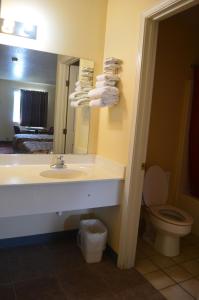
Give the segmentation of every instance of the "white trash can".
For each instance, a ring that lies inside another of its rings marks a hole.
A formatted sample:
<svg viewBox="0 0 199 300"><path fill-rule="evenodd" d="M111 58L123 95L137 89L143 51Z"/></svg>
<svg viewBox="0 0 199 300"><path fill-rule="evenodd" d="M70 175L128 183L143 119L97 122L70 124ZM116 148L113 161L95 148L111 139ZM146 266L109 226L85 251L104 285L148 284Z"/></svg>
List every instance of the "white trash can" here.
<svg viewBox="0 0 199 300"><path fill-rule="evenodd" d="M90 219L86 220L81 220L80 222L80 226L77 239L78 244L87 263L93 263L100 262L102 258L103 250L104 250L106 246L107 236L107 229L104 224L100 221L96 219Z"/></svg>

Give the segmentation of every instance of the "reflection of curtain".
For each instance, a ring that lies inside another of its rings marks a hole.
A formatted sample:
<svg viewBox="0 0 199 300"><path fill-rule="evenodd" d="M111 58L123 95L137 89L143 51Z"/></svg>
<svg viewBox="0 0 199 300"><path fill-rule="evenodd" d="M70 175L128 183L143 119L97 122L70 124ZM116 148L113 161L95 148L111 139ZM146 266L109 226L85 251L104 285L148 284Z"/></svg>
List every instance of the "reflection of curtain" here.
<svg viewBox="0 0 199 300"><path fill-rule="evenodd" d="M199 197L199 66L195 66L197 67L194 67L194 78L193 97L192 108L190 125L189 144L189 178L190 184L191 194L196 197Z"/></svg>
<svg viewBox="0 0 199 300"><path fill-rule="evenodd" d="M48 93L46 92L35 91L25 90L21 90L21 125L24 126L45 127L47 126L47 122L48 102Z"/></svg>

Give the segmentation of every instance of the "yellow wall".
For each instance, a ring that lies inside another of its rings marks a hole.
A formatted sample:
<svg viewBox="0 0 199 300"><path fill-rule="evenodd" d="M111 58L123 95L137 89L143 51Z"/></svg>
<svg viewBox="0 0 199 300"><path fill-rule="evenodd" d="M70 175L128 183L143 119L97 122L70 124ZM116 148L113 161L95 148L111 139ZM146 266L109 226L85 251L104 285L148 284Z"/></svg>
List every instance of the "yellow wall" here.
<svg viewBox="0 0 199 300"><path fill-rule="evenodd" d="M101 63L103 55L106 14L107 0L78 0L74 1L68 0L16 0L2 0L1 17L12 17L16 20L21 21L29 21L34 22L38 27L38 35L36 41L27 39L0 34L0 43L11 43L23 47L46 51L73 56L87 58L96 61L96 66L101 68Z"/></svg>
<svg viewBox="0 0 199 300"><path fill-rule="evenodd" d="M177 160L179 153L179 141L181 136L185 94L187 82L192 78L192 70L191 65L199 61L198 20L199 7L190 9L189 12L183 12L164 21L160 22L156 64L154 85L150 128L147 157L147 166L157 164L167 171L171 172L170 183L170 202L175 202L174 198L176 189L175 175L178 167ZM186 101L190 101L189 97Z"/></svg>
<svg viewBox="0 0 199 300"><path fill-rule="evenodd" d="M127 164L128 158L128 152L130 136L130 129L132 121L135 122L136 112L136 108L134 100L135 92L135 85L136 65L138 58L138 44L140 28L141 14L144 11L163 1L151 0L109 0L108 5L104 57L113 56L119 58L123 61L122 70L120 74L121 80L119 87L121 92L120 103L116 106L112 108L106 108L100 109L97 153L106 157L117 161L124 164ZM121 208L107 208L105 209L99 209L95 210L96 215L104 221L108 227L110 233L109 236L109 242L113 249L118 253L119 244L120 226Z"/></svg>
<svg viewBox="0 0 199 300"><path fill-rule="evenodd" d="M117 106L108 109L104 108L100 110L98 145L97 149L98 153L122 163L127 164L131 121L135 112L134 101L135 78L136 70L136 65L138 58L137 53L140 28L141 13L145 10L162 1L148 0L109 0L108 5L105 45L105 57L112 56L120 58L123 62L121 76L120 91L121 89L121 101Z"/></svg>

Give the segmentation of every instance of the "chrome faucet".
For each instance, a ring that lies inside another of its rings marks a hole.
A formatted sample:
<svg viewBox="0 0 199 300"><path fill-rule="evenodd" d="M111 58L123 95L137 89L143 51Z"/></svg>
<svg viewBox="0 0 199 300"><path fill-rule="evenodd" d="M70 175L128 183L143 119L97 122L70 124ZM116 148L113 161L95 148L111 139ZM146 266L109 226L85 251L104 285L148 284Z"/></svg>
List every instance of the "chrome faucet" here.
<svg viewBox="0 0 199 300"><path fill-rule="evenodd" d="M66 167L63 155L59 155L61 156L57 156L56 161L56 162L49 167L53 168L58 168L56 169L65 168Z"/></svg>

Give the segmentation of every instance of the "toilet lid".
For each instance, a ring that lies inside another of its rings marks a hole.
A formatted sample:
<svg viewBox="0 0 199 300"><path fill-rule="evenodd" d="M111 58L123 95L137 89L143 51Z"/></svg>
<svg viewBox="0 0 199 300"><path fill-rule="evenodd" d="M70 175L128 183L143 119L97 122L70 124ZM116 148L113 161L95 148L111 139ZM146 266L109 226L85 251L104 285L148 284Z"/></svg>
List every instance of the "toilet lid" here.
<svg viewBox="0 0 199 300"><path fill-rule="evenodd" d="M144 181L143 190L143 197L144 203L148 206L164 205L166 203L168 195L168 183L166 173L158 166L152 166L147 170Z"/></svg>

